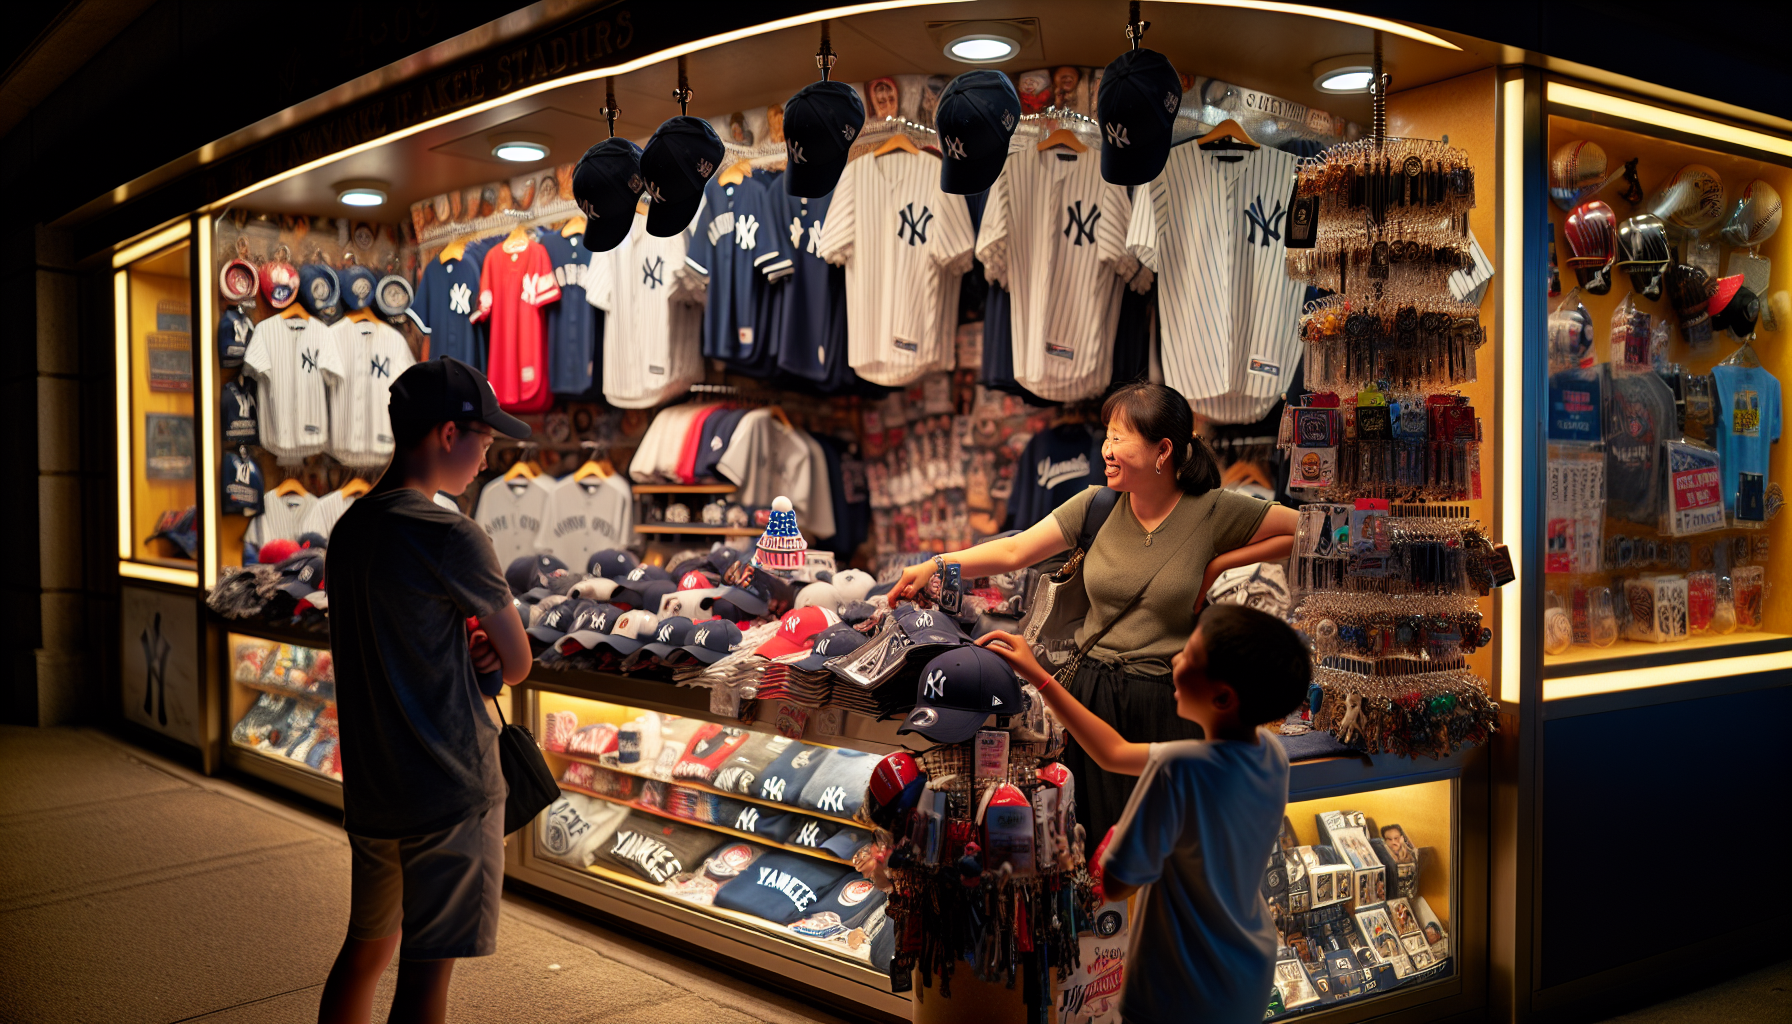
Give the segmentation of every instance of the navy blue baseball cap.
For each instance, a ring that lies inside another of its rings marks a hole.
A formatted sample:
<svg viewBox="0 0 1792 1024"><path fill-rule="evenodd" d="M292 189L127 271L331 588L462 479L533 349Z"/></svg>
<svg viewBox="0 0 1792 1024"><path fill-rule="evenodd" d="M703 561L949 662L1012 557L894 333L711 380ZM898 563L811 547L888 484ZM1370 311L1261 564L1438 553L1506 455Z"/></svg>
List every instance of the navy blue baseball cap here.
<svg viewBox="0 0 1792 1024"><path fill-rule="evenodd" d="M520 595L537 587L545 588L549 579L568 569L565 563L550 555L526 555L513 560L505 570L505 577L513 595Z"/></svg>
<svg viewBox="0 0 1792 1024"><path fill-rule="evenodd" d="M825 669L825 662L856 650L869 641L867 636L844 622L823 630L814 636L814 642L809 654L792 666L807 671L821 671Z"/></svg>
<svg viewBox="0 0 1792 1024"><path fill-rule="evenodd" d="M968 644L948 650L925 664L917 687L916 704L897 733L917 733L937 743L958 743L970 740L991 715L1021 714L1025 707L1020 682L1004 658L984 648Z"/></svg>
<svg viewBox="0 0 1792 1024"><path fill-rule="evenodd" d="M231 307L221 316L217 330L217 343L220 367L232 368L241 366L253 329L253 323L237 307Z"/></svg>
<svg viewBox="0 0 1792 1024"><path fill-rule="evenodd" d="M656 627L652 640L639 650L642 655L657 658L663 658L687 644L695 628L694 623L689 618L682 616L672 616L662 620Z"/></svg>
<svg viewBox="0 0 1792 1024"><path fill-rule="evenodd" d="M290 556L278 565L280 577L279 589L295 600L304 600L317 591L324 589L325 554L322 549L307 549Z"/></svg>
<svg viewBox="0 0 1792 1024"><path fill-rule="evenodd" d="M924 610L912 605L905 605L897 609L894 614L906 637L913 646L955 646L967 643L968 639L961 631L952 617L940 610Z"/></svg>
<svg viewBox="0 0 1792 1024"><path fill-rule="evenodd" d="M950 82L940 96L936 116L942 154L941 190L951 194L971 195L985 191L995 183L1006 160L1009 144L1021 113L1021 102L1015 87L1004 73L990 69L979 69L963 73Z"/></svg>
<svg viewBox="0 0 1792 1024"><path fill-rule="evenodd" d="M1097 100L1098 121L1104 134L1101 156L1101 176L1110 183L1129 186L1148 184L1162 172L1169 154L1175 121L1182 102L1182 81L1166 56L1144 48L1124 52L1104 69Z"/></svg>
<svg viewBox="0 0 1792 1024"><path fill-rule="evenodd" d="M618 586L612 598L618 603L625 603L631 607L646 607L649 611L658 612L658 595L654 596L652 606L648 607L647 602L651 583L670 583L670 577L664 568L654 565L636 565L617 580ZM667 588L667 592L677 588L675 584Z"/></svg>
<svg viewBox="0 0 1792 1024"><path fill-rule="evenodd" d="M843 82L829 80L810 83L785 103L783 128L786 142L787 164L784 179L786 193L794 196L818 199L834 189L847 163L850 149L864 126L865 111L857 90Z"/></svg>
<svg viewBox="0 0 1792 1024"><path fill-rule="evenodd" d="M617 549L606 549L593 554L588 561L587 572L594 576L600 576L614 580L620 580L641 563L632 553Z"/></svg>
<svg viewBox="0 0 1792 1024"><path fill-rule="evenodd" d="M529 627L526 631L533 644L550 647L563 636L573 631L575 622L583 615L595 612L600 607L597 602L584 600L564 600L545 611L537 624Z"/></svg>
<svg viewBox="0 0 1792 1024"><path fill-rule="evenodd" d="M440 423L457 420L476 420L511 438L526 439L531 436L531 427L500 408L495 392L484 374L460 360L445 356L414 364L391 383L388 404L389 417L396 431L402 434L406 427L428 429Z"/></svg>
<svg viewBox="0 0 1792 1024"><path fill-rule="evenodd" d="M305 310L315 316L322 316L339 304L341 293L340 281L334 269L320 261L302 264L299 270L300 285L298 291L298 299Z"/></svg>
<svg viewBox="0 0 1792 1024"><path fill-rule="evenodd" d="M713 619L695 623L687 644L681 649L705 665L715 663L735 651L742 642L742 631L732 622L722 619Z"/></svg>
<svg viewBox="0 0 1792 1024"><path fill-rule="evenodd" d="M358 264L351 264L339 274L342 302L348 311L357 311L365 309L374 302L378 278L372 270Z"/></svg>
<svg viewBox="0 0 1792 1024"><path fill-rule="evenodd" d="M701 118L683 115L668 119L658 128L641 154L639 164L644 183L643 188L651 201L646 222L648 233L657 237L671 237L684 230L694 219L701 203L704 187L717 170L725 154L723 143L713 127Z"/></svg>
<svg viewBox="0 0 1792 1024"><path fill-rule="evenodd" d="M327 539L324 534L314 531L301 533L295 541L300 549L316 549L321 550L327 547Z"/></svg>
<svg viewBox="0 0 1792 1024"><path fill-rule="evenodd" d="M632 224L637 201L645 183L641 170L642 149L627 139L612 137L588 149L574 170L572 180L572 198L587 218L585 247L594 252L608 251L619 245L626 237Z"/></svg>

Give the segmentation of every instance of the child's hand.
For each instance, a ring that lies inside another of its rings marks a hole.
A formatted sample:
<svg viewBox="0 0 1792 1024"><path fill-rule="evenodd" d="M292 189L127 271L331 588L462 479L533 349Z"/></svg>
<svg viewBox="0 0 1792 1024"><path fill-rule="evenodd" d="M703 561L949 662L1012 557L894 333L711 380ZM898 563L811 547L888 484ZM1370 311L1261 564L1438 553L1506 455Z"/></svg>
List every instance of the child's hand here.
<svg viewBox="0 0 1792 1024"><path fill-rule="evenodd" d="M469 651L476 673L483 676L491 672L501 670L501 661L486 632L480 628L477 616L467 619L469 634Z"/></svg>
<svg viewBox="0 0 1792 1024"><path fill-rule="evenodd" d="M1052 676L1037 661L1029 644L1017 634L1003 631L992 631L977 639L974 644L983 647L1008 661L1020 677L1036 686L1043 687L1053 682Z"/></svg>

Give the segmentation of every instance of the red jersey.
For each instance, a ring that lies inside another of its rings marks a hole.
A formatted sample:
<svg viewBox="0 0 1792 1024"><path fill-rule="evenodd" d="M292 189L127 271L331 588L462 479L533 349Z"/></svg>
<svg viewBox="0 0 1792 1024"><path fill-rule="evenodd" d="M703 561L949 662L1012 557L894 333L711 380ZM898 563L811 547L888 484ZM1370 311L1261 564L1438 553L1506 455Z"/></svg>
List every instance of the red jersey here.
<svg viewBox="0 0 1792 1024"><path fill-rule="evenodd" d="M546 248L527 237L506 240L487 254L482 268L479 307L468 319L473 323L489 321L489 350L487 374L502 408L512 412L540 412L552 406L552 396L548 382L546 333L543 307L559 299L560 292Z"/></svg>

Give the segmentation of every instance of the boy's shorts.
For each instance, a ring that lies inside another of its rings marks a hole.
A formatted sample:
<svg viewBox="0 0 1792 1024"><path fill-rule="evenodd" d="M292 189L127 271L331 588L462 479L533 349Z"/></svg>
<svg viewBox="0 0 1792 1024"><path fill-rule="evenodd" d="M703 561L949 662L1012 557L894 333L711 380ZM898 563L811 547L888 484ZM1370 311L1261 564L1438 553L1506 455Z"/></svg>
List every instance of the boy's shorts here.
<svg viewBox="0 0 1792 1024"><path fill-rule="evenodd" d="M352 856L349 937L361 940L381 939L402 930L401 959L426 960L485 956L494 953L504 870L503 803L499 803L448 828L427 835L397 839L376 839L349 834Z"/></svg>

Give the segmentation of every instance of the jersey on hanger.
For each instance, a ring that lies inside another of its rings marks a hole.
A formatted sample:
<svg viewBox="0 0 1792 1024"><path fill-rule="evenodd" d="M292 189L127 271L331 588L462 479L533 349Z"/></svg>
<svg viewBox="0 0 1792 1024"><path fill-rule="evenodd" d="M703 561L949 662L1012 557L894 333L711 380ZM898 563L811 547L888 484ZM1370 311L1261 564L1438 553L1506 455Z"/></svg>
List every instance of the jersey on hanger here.
<svg viewBox="0 0 1792 1024"><path fill-rule="evenodd" d="M778 305L777 365L782 370L815 383L828 382L846 361L845 276L843 268L829 264L820 254L821 236L832 195L814 199L785 195L781 190L767 203L773 227L784 235L779 258L762 265L762 272L773 285L771 300Z"/></svg>
<svg viewBox="0 0 1792 1024"><path fill-rule="evenodd" d="M553 398L549 389L543 307L559 299L560 294L545 247L525 236L514 239L507 238L487 253L482 271L479 306L470 319L473 323L489 322L490 332L487 375L503 409L514 412L539 412L551 406Z"/></svg>
<svg viewBox="0 0 1792 1024"><path fill-rule="evenodd" d="M605 311L602 382L606 401L620 408L648 408L663 403L703 378L700 346L702 283L681 272L685 257L687 235L658 238L645 231L645 215L637 213L629 236L617 248L596 256L586 280L587 302Z"/></svg>
<svg viewBox="0 0 1792 1024"><path fill-rule="evenodd" d="M896 387L910 382L941 362L941 349L954 343L940 335L948 314L942 307L949 294L956 297L946 278L960 276L971 263L974 238L963 197L942 192L939 187L939 159L930 155L897 151L881 157L865 156L849 164L833 194L823 232L822 257L846 268L849 363L859 375L876 384Z"/></svg>
<svg viewBox="0 0 1792 1024"><path fill-rule="evenodd" d="M428 337L430 358L449 356L475 366L483 364L476 328L469 322L478 301L480 265L463 254L462 258L447 261L431 260L424 270L407 314Z"/></svg>
<svg viewBox="0 0 1792 1024"><path fill-rule="evenodd" d="M352 504L356 501L357 497L347 495L339 489L318 497L301 522L301 533L316 533L322 535L327 541L335 525Z"/></svg>
<svg viewBox="0 0 1792 1024"><path fill-rule="evenodd" d="M543 234L541 241L549 256L555 280L561 291L561 301L550 304L545 311L549 356L549 381L553 393L582 397L592 390L597 366L596 350L602 316L587 300L586 280L595 254L585 247L583 232L567 237L552 232Z"/></svg>
<svg viewBox="0 0 1792 1024"><path fill-rule="evenodd" d="M1069 401L1102 394L1111 379L1112 345L1125 281L1136 275L1137 261L1124 247L1131 206L1125 189L1101 178L1097 151L1075 154L1024 146L1010 153L983 215L976 251L990 280L1009 289L1014 380L1047 401Z"/></svg>
<svg viewBox="0 0 1792 1024"><path fill-rule="evenodd" d="M618 474L603 478L590 476L580 480L570 476L553 487L543 507L540 529L533 545L537 552L554 556L573 566L585 566L593 554L603 550L624 548L633 541L632 490Z"/></svg>
<svg viewBox="0 0 1792 1024"><path fill-rule="evenodd" d="M474 518L490 537L500 565L507 566L518 557L536 553L534 545L541 530L548 499L557 485L540 477L529 477L507 480L500 477L491 481L481 490Z"/></svg>
<svg viewBox="0 0 1792 1024"><path fill-rule="evenodd" d="M244 536L244 565L255 561L260 548L270 541L278 539L297 540L303 531L304 520L319 499L305 491L282 495L270 488L263 494L263 512L250 520Z"/></svg>
<svg viewBox="0 0 1792 1024"><path fill-rule="evenodd" d="M390 382L415 362L408 344L399 332L383 321L342 319L330 328L330 337L338 356L325 373L330 409L329 452L344 465L356 467L379 467L390 461L395 446L388 410Z"/></svg>
<svg viewBox="0 0 1792 1024"><path fill-rule="evenodd" d="M1305 285L1287 276L1284 268L1286 203L1297 160L1292 154L1266 147L1246 153L1211 154L1190 143L1173 148L1163 174L1137 193L1127 238L1129 251L1157 274L1162 362L1165 383L1188 398L1197 414L1219 423L1248 423L1259 419L1281 396L1302 352L1297 327Z"/></svg>
<svg viewBox="0 0 1792 1024"><path fill-rule="evenodd" d="M709 282L703 322L702 354L740 364L754 364L766 339L757 336L760 300L764 291L764 280L756 268L779 258L779 239L766 210L767 189L760 177L749 177L726 187L713 178L705 187L703 205L697 216L686 256L686 264Z"/></svg>
<svg viewBox="0 0 1792 1024"><path fill-rule="evenodd" d="M261 445L283 464L294 464L325 449L328 439L325 371L341 373L329 326L303 315L286 318L276 315L257 323L244 357L244 370L259 380Z"/></svg>

